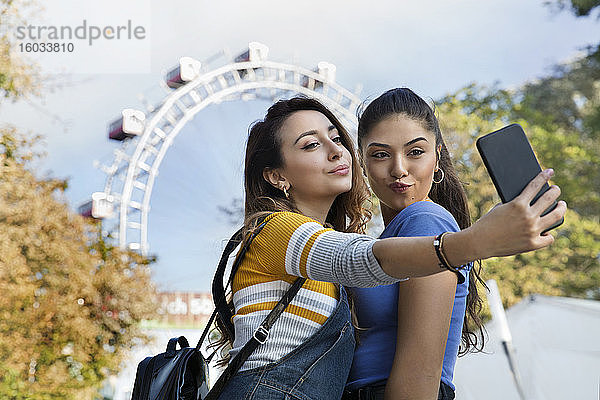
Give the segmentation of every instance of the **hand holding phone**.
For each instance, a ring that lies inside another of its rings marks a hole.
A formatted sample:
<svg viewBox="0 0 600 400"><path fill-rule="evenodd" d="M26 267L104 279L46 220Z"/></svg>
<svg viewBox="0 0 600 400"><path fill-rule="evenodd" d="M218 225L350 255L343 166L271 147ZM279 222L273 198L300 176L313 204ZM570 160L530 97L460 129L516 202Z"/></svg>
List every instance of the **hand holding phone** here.
<svg viewBox="0 0 600 400"><path fill-rule="evenodd" d="M508 126L479 138L476 143L479 152L495 187L503 203L509 202L520 194L530 181L541 172L541 168L536 158L532 148L521 126L517 124L512 124ZM530 204L532 205L551 187L546 183L533 199ZM548 214L557 206L557 200L543 212L541 216ZM564 218L542 232L542 234L560 225L564 222Z"/></svg>

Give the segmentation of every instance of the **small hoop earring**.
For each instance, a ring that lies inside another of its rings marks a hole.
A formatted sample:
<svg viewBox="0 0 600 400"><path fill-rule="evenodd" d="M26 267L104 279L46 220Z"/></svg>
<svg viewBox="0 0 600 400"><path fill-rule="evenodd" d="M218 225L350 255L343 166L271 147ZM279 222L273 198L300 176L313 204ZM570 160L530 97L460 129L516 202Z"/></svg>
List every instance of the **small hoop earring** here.
<svg viewBox="0 0 600 400"><path fill-rule="evenodd" d="M280 188L283 192L287 200L288 198L289 200L289 192L288 194L286 186L282 184Z"/></svg>
<svg viewBox="0 0 600 400"><path fill-rule="evenodd" d="M439 180L437 181L434 179L436 178L432 179L433 183L434 183L438 184L442 182L445 176L443 169L440 168L439 171L441 172L441 176ZM435 171L434 173L434 177L435 177Z"/></svg>

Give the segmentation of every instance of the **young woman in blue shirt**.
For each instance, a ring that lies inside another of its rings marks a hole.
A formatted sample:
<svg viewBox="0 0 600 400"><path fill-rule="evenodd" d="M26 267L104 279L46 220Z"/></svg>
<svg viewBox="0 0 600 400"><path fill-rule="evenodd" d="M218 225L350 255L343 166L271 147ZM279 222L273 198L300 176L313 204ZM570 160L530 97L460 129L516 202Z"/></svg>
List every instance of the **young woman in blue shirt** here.
<svg viewBox="0 0 600 400"><path fill-rule="evenodd" d="M477 337L482 328L479 314L481 302L476 285L478 268L469 263L461 272L463 279L449 271L438 274L374 288L355 288L351 290L361 332L347 386L346 398L367 399L391 399L454 399L453 371L460 344L462 352L482 346ZM358 139L359 150L372 191L379 198L385 229L379 238L415 236L435 236L445 232L456 232L469 227L471 223L466 194L454 168L433 109L422 99L407 87L387 91L369 104L359 118Z"/></svg>
<svg viewBox="0 0 600 400"><path fill-rule="evenodd" d="M233 327L227 328L228 319L219 317L223 335L221 343L231 345L230 356L234 356L257 328L262 320L297 276L308 278L301 290L273 327L266 342L254 351L220 393L220 399L282 399L327 400L341 398L354 353L354 341L345 291L339 285L364 287L393 283L405 278L443 274L436 251L443 251L448 259L448 268L482 258L513 254L548 246L553 236L541 237L539 232L563 216L567 206L563 202L551 213L540 219L540 213L560 194L558 188L553 188L537 203L530 205L530 201L550 175L548 170L535 178L519 197L509 204L501 205L465 230L448 234L442 245L432 237L397 237L379 240L360 233L369 215L363 207L363 194L368 195L350 137L333 113L316 100L305 98L293 98L275 103L264 118L251 126L246 148L245 171L245 235L246 239L265 216L263 227L251 243L232 282L232 297L227 301Z"/></svg>

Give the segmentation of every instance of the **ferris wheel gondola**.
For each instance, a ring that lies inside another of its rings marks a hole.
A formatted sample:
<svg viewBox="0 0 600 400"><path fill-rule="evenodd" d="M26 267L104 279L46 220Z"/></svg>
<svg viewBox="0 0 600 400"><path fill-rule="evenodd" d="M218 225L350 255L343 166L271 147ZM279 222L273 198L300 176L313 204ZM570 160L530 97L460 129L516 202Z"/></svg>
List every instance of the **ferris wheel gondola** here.
<svg viewBox="0 0 600 400"><path fill-rule="evenodd" d="M110 123L108 129L108 135L110 139L118 141L123 141L132 137L141 135L143 133L145 120L145 115L143 111L132 109L124 109L120 118L117 119Z"/></svg>
<svg viewBox="0 0 600 400"><path fill-rule="evenodd" d="M174 89L178 88L195 79L200 75L201 71L202 63L190 57L181 57L177 66L166 73L165 79L166 83L169 88Z"/></svg>

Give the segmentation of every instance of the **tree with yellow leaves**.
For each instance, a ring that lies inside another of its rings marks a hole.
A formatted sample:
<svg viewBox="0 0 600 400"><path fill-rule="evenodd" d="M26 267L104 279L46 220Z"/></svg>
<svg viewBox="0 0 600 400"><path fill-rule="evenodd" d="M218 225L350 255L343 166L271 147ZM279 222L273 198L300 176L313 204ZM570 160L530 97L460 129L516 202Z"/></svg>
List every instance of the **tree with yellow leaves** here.
<svg viewBox="0 0 600 400"><path fill-rule="evenodd" d="M39 94L40 81L38 69L36 65L29 62L15 51L14 41L11 36L16 26L24 24L24 20L23 13L34 8L34 2L27 0L0 0L0 94L2 97L15 99L30 93Z"/></svg>
<svg viewBox="0 0 600 400"><path fill-rule="evenodd" d="M98 224L87 221L69 209L64 199L65 181L51 178L39 179L29 168L35 157L30 140L21 139L13 129L5 128L0 137L0 292L0 399L93 399L107 374L117 370L126 350L145 339L138 327L139 320L152 318L155 314L154 290L148 265L151 261L135 253L121 250L112 246L103 238Z"/></svg>

